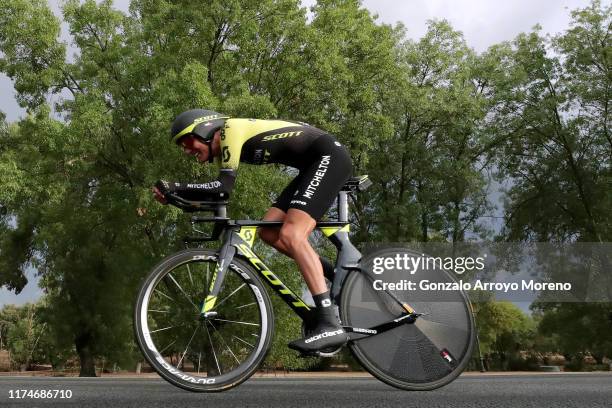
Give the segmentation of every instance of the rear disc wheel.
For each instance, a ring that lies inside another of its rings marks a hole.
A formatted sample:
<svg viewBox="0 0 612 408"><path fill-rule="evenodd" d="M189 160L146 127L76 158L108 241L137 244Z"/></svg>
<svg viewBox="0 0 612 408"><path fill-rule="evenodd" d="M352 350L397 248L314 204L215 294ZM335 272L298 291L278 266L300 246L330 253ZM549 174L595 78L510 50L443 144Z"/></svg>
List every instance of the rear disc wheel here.
<svg viewBox="0 0 612 408"><path fill-rule="evenodd" d="M350 342L349 347L354 356L367 371L380 380L395 387L406 390L431 390L446 385L455 379L466 367L471 356L474 344L474 322L469 303L464 293L459 290L452 295L446 295L444 301L428 301L429 293L416 293L412 291L392 291L395 297L408 304L418 313L423 313L413 324L407 323L382 333ZM363 271L354 271L346 278L341 297L341 314L344 325L361 328L370 328L395 319L406 313L402 306L383 291L375 290L369 277ZM437 277L437 281L450 281L454 279L445 271L441 271L441 275Z"/></svg>

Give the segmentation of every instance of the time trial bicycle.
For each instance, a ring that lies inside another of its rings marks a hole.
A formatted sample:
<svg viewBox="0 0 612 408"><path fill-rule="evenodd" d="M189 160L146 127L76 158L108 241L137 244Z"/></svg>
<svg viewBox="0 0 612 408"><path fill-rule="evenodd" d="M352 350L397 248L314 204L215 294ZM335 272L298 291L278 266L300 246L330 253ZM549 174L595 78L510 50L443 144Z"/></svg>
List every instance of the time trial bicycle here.
<svg viewBox="0 0 612 408"><path fill-rule="evenodd" d="M238 385L253 375L269 350L274 333L274 316L270 299L263 282L303 320L303 332L314 325L316 311L278 278L252 250L258 227L282 226L282 222L228 219L227 214L227 197L219 196L200 201L188 201L176 196L168 196L168 202L188 212L204 211L214 213L209 217L192 216L192 224L214 223L210 236L191 237L188 242L201 242L221 239L221 249L189 248L168 256L155 266L143 283L136 302L134 324L137 341L148 363L167 381L186 390L200 392L224 391ZM367 176L352 177L339 192L337 202L338 217L336 221L320 221L316 226L338 250L333 276L326 276L331 283L331 299L338 311L341 322L349 336L348 347L361 366L379 380L403 390L431 390L447 384L456 378L468 364L474 344L474 322L467 296L461 291L454 292L442 302L429 300L427 294L402 291L375 290L373 283L378 277L368 270L360 253L349 239L349 213L348 198L372 185ZM454 281L449 271L441 271L438 280ZM330 356L339 352L340 348L314 353L319 356Z"/></svg>

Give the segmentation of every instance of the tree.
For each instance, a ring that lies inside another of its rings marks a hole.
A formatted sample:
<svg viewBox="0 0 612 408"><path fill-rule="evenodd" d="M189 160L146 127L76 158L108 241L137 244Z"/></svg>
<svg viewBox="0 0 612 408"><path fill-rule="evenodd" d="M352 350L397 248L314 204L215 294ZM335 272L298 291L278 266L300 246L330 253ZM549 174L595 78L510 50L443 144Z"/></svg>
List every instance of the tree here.
<svg viewBox="0 0 612 408"><path fill-rule="evenodd" d="M62 17L79 52L71 60L66 57L66 45L59 40L60 22L43 1L10 0L0 11L0 70L14 80L20 105L28 109L26 119L9 125L0 117L0 201L7 214L0 213L0 284L18 292L26 283L25 270L34 266L49 297L39 316L58 341L54 348L67 350L72 342L81 361L81 375L95 375L96 358L129 363L137 357L131 331L131 305L140 281L155 261L178 248L190 225L180 211L154 203L149 188L159 178L188 181L214 178L216 170L187 160L168 144L168 124L180 111L202 106L235 116L300 119L333 133L352 151L355 175L369 173L376 186L355 201L356 242L434 240L456 243L487 233L479 218L489 210L485 172L497 167L500 177L511 179L504 240L609 241L610 222L609 64L610 9L595 1L589 9L575 11L572 29L548 42L536 32L518 36L514 42L496 45L479 57L446 21L431 22L424 38L417 42L405 40L403 27L381 24L356 0L323 0L312 7L310 20L298 0L208 1L205 8L195 1L133 0L127 15L112 8L111 1L65 1ZM241 166L229 214L234 217L259 218L292 174L281 166ZM280 305L276 349L298 333L299 321ZM269 261L294 288L303 282L288 259L280 256ZM272 364L299 365L283 351L270 354ZM69 94L53 107L46 105L47 96Z"/></svg>
<svg viewBox="0 0 612 408"><path fill-rule="evenodd" d="M491 129L506 136L499 158L500 177L510 178L514 184L508 193L506 236L510 239L522 239L564 242L570 241L599 242L610 241L610 192L608 185L610 178L610 138L607 128L610 78L602 73L610 70L612 62L609 56L609 38L611 7L603 8L595 1L590 8L574 12L573 29L551 41L559 57L547 50L547 41L536 32L519 35L514 42L491 50L499 64L505 64L508 71L506 75L493 78L499 101L493 121L499 124ZM579 69L585 74L575 75Z"/></svg>
<svg viewBox="0 0 612 408"><path fill-rule="evenodd" d="M533 307L541 313L541 320L538 327L539 332L548 337L555 337L558 350L569 360L577 360L581 362L582 358L588 353L592 355L598 364L603 364L603 358L612 356L612 326L607 318L611 309L610 303L579 303L575 304L538 304Z"/></svg>
<svg viewBox="0 0 612 408"><path fill-rule="evenodd" d="M3 153L10 156L17 191L5 201L15 223L5 222L2 274L3 282L18 290L25 285L23 269L32 262L37 268L50 298L57 334L73 340L81 361L81 375L95 375L95 358L104 355L114 359L128 358L133 346L131 323L131 305L140 279L158 257L172 250L175 241L186 229L176 211L168 211L153 203L148 190L155 180L162 177L183 177L196 179L210 173L178 159L179 152L168 148L164 130L173 115L193 104L214 107L217 103L202 75L206 76L206 68L195 59L186 63L172 59L175 70L161 64L144 64L148 51L139 28L145 25L112 9L110 2L66 2L64 16L80 52L73 63L65 63L62 45L57 42L59 22L42 2L13 1L0 15L3 22L0 43L3 52L2 67L15 80L22 104L32 113L11 132L11 149ZM45 93L67 89L73 97L57 106L66 121L53 120L43 102ZM269 182L276 182L279 177L266 177ZM39 76L46 81L33 81Z"/></svg>
<svg viewBox="0 0 612 408"><path fill-rule="evenodd" d="M19 311L17 307L13 305L5 305L0 311L0 342L1 346L0 349L6 349L8 345L7 340L8 333L9 329L15 325L19 319Z"/></svg>
<svg viewBox="0 0 612 408"><path fill-rule="evenodd" d="M480 131L480 123L487 113L488 106L482 87L479 83L482 67L478 58L465 42L460 32L454 31L447 21L430 21L426 35L417 42L405 40L397 48L396 55L398 67L393 81L387 89L388 97L380 99L385 113L393 125L393 134L381 139L381 152L374 156L368 169L375 182L373 215L376 220L373 238L392 241L441 239L456 242L465 241L467 232L484 232L479 224L479 218L489 208L484 170L489 165L484 156L488 149L486 134Z"/></svg>
<svg viewBox="0 0 612 408"><path fill-rule="evenodd" d="M44 325L39 324L36 305L29 304L19 307L15 307L11 305L5 306L0 313L0 332L4 332L4 336L7 347L9 351L12 363L22 371L24 371L34 362L43 360L44 356L37 352L39 343L42 336L44 336Z"/></svg>
<svg viewBox="0 0 612 408"><path fill-rule="evenodd" d="M480 351L489 359L493 359L501 364L503 369L509 369L508 364L512 358L518 358L519 352L531 349L536 328L533 320L512 303L489 300L475 304L475 313L477 326L479 330Z"/></svg>

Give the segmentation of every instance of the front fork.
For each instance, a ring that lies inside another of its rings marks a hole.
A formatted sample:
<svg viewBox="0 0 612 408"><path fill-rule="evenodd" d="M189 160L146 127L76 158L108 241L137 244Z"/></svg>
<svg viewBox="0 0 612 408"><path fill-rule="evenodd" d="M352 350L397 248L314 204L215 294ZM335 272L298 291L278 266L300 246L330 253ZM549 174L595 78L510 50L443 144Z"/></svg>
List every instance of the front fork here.
<svg viewBox="0 0 612 408"><path fill-rule="evenodd" d="M217 262L213 275L209 284L208 294L204 300L200 304L200 317L207 318L217 313L212 311L216 304L218 295L222 289L224 281L228 268L236 253L236 247L232 243L232 235L229 239L225 240L219 252L219 256Z"/></svg>

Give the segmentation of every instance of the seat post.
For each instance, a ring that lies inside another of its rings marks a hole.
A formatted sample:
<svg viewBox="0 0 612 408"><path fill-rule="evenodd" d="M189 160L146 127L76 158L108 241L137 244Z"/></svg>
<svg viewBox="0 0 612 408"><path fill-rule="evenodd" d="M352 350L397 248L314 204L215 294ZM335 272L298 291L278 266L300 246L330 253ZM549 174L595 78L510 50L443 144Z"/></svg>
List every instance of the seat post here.
<svg viewBox="0 0 612 408"><path fill-rule="evenodd" d="M227 216L226 205L224 204L218 204L215 210L215 217L220 218L226 218Z"/></svg>
<svg viewBox="0 0 612 408"><path fill-rule="evenodd" d="M343 222L348 222L348 206L347 191L340 191L338 194L338 221Z"/></svg>

